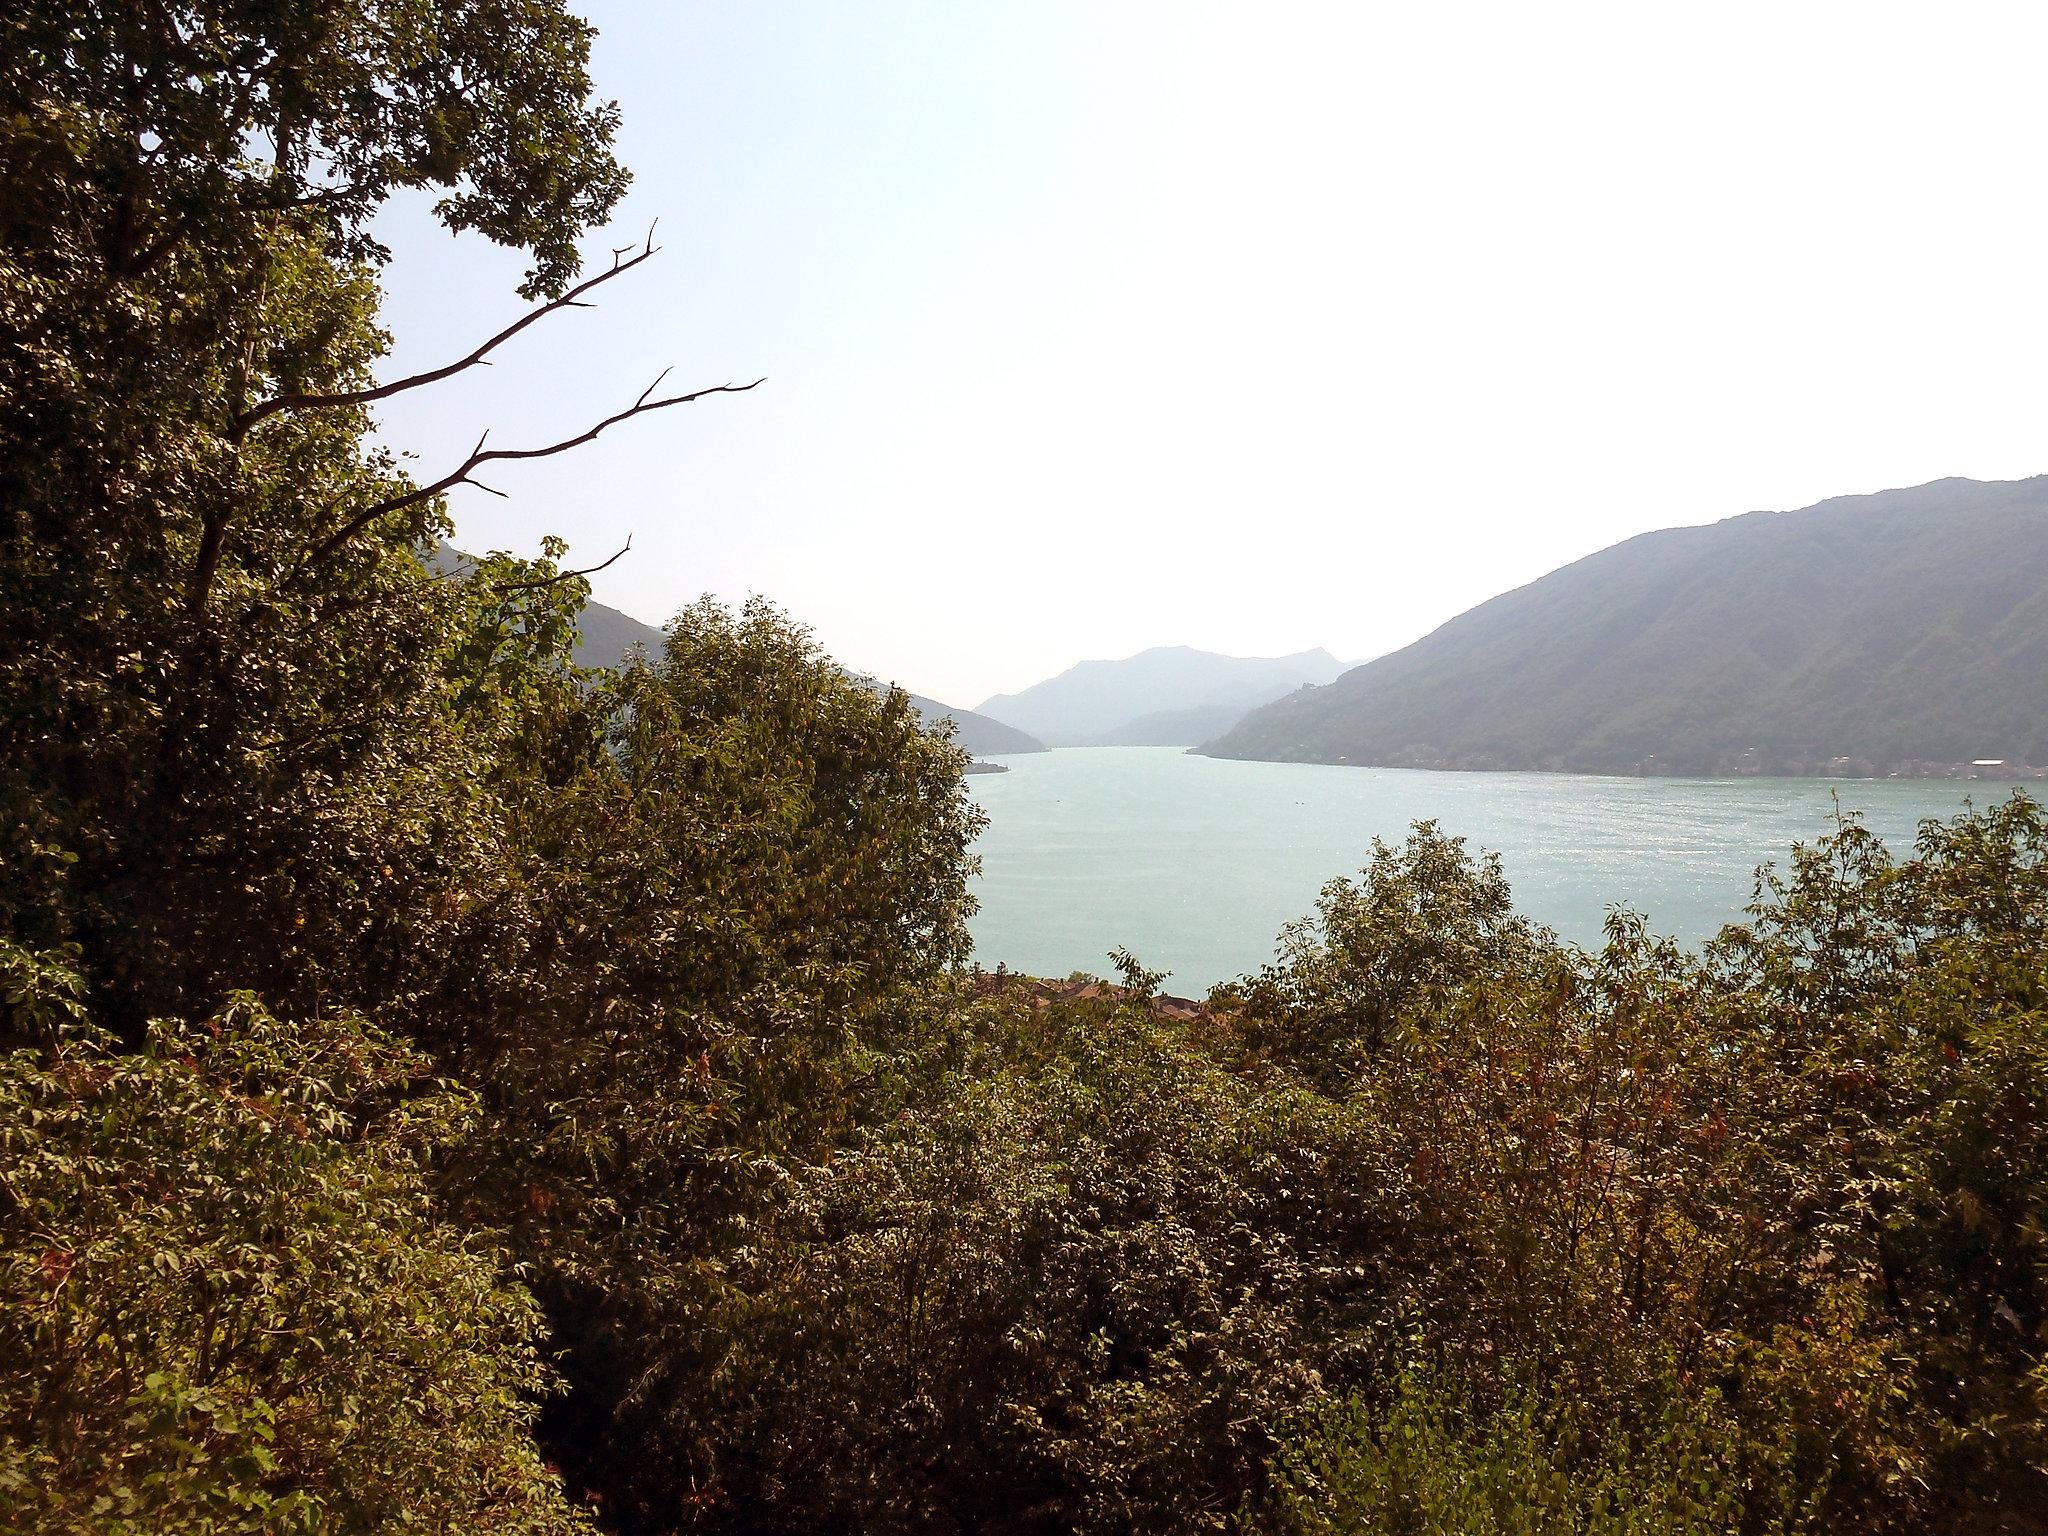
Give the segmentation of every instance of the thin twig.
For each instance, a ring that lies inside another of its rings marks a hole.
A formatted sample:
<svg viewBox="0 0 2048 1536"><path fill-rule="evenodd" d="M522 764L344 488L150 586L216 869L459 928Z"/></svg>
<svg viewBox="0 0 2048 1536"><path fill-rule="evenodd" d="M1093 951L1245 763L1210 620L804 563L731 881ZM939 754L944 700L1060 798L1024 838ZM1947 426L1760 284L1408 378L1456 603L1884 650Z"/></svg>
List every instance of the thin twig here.
<svg viewBox="0 0 2048 1536"><path fill-rule="evenodd" d="M586 568L562 571L553 576L539 579L496 584L492 590L501 593L547 588L569 580L585 577L602 571L614 563L632 548L632 537L630 533L625 544L610 557L596 565Z"/></svg>

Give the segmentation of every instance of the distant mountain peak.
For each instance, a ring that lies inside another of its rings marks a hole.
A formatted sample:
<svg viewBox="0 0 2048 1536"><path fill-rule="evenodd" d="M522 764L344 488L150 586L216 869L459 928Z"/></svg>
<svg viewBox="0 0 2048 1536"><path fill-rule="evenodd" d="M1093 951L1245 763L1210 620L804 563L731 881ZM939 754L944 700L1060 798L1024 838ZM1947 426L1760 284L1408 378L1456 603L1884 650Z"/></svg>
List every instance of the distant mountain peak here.
<svg viewBox="0 0 2048 1536"><path fill-rule="evenodd" d="M1117 660L1090 659L1015 694L998 694L978 706L980 713L1028 731L1052 745L1136 744L1189 746L1226 727L1246 711L1311 683L1329 682L1343 671L1342 664L1322 648L1279 657L1237 657L1180 645L1160 645Z"/></svg>

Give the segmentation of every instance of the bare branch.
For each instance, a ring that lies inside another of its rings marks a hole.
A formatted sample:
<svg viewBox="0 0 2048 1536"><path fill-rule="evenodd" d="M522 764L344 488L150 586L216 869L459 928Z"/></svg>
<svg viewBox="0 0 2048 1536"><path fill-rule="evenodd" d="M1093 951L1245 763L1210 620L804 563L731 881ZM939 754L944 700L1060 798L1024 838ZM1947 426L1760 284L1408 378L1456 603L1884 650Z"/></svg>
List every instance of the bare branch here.
<svg viewBox="0 0 2048 1536"><path fill-rule="evenodd" d="M302 566L316 563L335 551L376 519L433 498L460 484L477 486L472 473L487 462L526 460L556 455L594 440L608 428L634 417L718 394L748 392L766 381L761 377L744 386L720 385L666 398L648 399L656 385L650 385L631 406L602 420L577 435L546 446L526 449L485 449L486 434L460 466L435 481L381 501L363 510L309 552Z"/></svg>
<svg viewBox="0 0 2048 1536"><path fill-rule="evenodd" d="M548 588L569 580L586 577L606 569L632 548L632 538L630 533L625 544L609 558L589 568L561 571L552 577L497 584L492 590L501 593Z"/></svg>
<svg viewBox="0 0 2048 1536"><path fill-rule="evenodd" d="M632 247L614 248L612 266L528 313L455 362L382 385L361 390L324 394L285 394L268 399L236 415L230 422L229 436L239 442L257 423L282 411L356 406L370 403L440 381L479 364L486 364L491 352L549 314L565 308L591 307L582 296L657 255L652 226L636 254L626 256Z"/></svg>

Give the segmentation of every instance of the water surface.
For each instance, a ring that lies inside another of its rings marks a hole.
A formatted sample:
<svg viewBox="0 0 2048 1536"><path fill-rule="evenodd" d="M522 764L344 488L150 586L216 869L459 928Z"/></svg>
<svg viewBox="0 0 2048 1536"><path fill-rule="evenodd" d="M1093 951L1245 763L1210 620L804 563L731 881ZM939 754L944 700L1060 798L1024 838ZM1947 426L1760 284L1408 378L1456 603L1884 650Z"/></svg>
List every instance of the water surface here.
<svg viewBox="0 0 2048 1536"><path fill-rule="evenodd" d="M1473 848L1498 851L1521 910L1580 943L1596 941L1608 908L1621 903L1645 913L1656 929L1695 942L1738 916L1751 897L1754 868L1827 831L1839 801L1901 852L1921 821L2005 797L2004 784L1955 781L1627 778L1548 774L1462 773L1211 760L1167 748L1086 748L1000 758L1011 771L968 780L991 822L976 847L984 866L975 888L982 908L972 923L980 964L1044 975L1107 970L1106 950L1125 944L1149 967L1171 971L1170 990L1195 993L1265 963L1283 924L1310 911L1324 882L1359 869L1375 836L1398 842L1415 820L1434 818Z"/></svg>

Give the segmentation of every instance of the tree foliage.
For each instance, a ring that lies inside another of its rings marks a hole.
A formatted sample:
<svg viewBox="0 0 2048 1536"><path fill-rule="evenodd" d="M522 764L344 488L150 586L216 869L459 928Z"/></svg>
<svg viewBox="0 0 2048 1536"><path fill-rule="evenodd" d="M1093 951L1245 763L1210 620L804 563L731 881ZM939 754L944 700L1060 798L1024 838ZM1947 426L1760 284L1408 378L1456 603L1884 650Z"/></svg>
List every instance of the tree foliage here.
<svg viewBox="0 0 2048 1536"><path fill-rule="evenodd" d="M431 860L437 822L463 819L421 764L452 615L415 554L443 525L436 501L374 513L405 490L392 460L366 444L361 392L381 351L369 217L405 187L442 187L442 220L533 252L536 291L558 289L575 269L573 238L617 200L624 176L608 154L613 110L588 102L588 27L548 0L479 0L474 5L37 5L0 28L0 751L4 858L39 877L8 883L5 918L38 948L78 939L94 993L131 1042L152 1012L201 1013L238 983L310 1006L324 995L323 961L291 933L302 919L338 953L373 874ZM255 939L261 948L229 976L212 960ZM259 406L297 402L252 422Z"/></svg>
<svg viewBox="0 0 2048 1536"><path fill-rule="evenodd" d="M452 1072L485 1086L485 1125L447 1187L464 1210L509 1228L548 1302L577 1392L560 1413L560 1454L618 1509L682 1495L716 1430L701 1418L709 1319L736 1302L726 1272L795 1168L848 1126L852 1082L921 1005L918 993L966 955L968 846L980 823L962 788L964 753L923 731L906 695L877 695L827 662L805 633L759 601L736 616L707 601L677 615L661 661L555 691L533 715L498 793L504 857L471 870L435 945L437 967L403 1017Z"/></svg>
<svg viewBox="0 0 2048 1536"><path fill-rule="evenodd" d="M142 1053L122 1052L87 1020L60 963L8 949L11 975L42 974L9 993L16 1027L44 1035L44 1050L20 1049L0 1066L0 1512L11 1530L116 1532L377 1530L402 1525L524 1534L585 1530L530 1438L535 1396L552 1385L539 1353L540 1317L489 1239L438 1220L425 1179L433 1155L465 1130L469 1095L422 1080L422 1059L354 1019L282 1023L245 995L200 1025L158 1024Z"/></svg>
<svg viewBox="0 0 2048 1536"><path fill-rule="evenodd" d="M1579 1406L1516 1389L1495 1409L1475 1413L1459 1389L1424 1371L1406 1367L1395 1379L1383 1408L1354 1397L1327 1403L1310 1413L1275 1462L1270 1486L1245 1516L1249 1528L1292 1536L1344 1536L1365 1531L1397 1536L1720 1536L1737 1531L1791 1532L1811 1527L1811 1500L1801 1501L1782 1458L1767 1460L1761 1474L1743 1464L1744 1434L1713 1393L1674 1380L1642 1405L1640 1425L1626 1432L1586 1435Z"/></svg>

